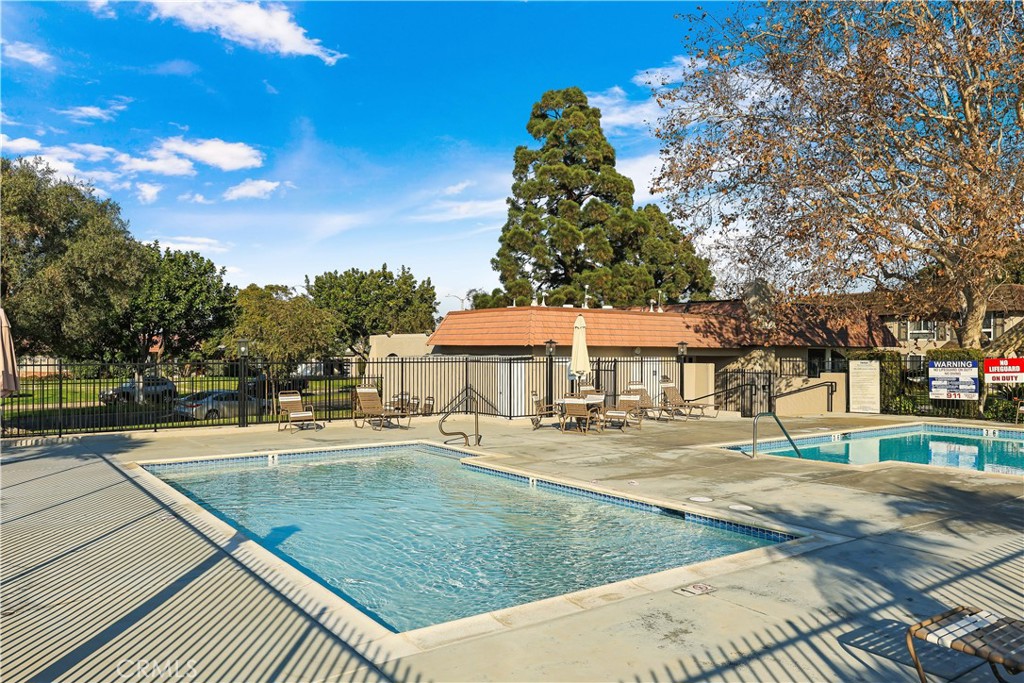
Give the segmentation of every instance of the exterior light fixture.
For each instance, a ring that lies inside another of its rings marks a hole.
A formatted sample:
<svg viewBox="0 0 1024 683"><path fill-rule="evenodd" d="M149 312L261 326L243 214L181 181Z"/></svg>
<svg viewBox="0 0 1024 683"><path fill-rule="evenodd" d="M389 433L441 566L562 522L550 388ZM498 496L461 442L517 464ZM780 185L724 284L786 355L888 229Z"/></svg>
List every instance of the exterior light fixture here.
<svg viewBox="0 0 1024 683"><path fill-rule="evenodd" d="M238 353L239 357L247 357L249 354L249 344L248 340L244 338L240 338L238 341Z"/></svg>
<svg viewBox="0 0 1024 683"><path fill-rule="evenodd" d="M677 343L677 355L681 358L686 357L688 350L688 343L685 341L681 341Z"/></svg>
<svg viewBox="0 0 1024 683"><path fill-rule="evenodd" d="M545 347L546 355L549 357L553 356L554 354L557 343L555 340L549 340L545 342Z"/></svg>

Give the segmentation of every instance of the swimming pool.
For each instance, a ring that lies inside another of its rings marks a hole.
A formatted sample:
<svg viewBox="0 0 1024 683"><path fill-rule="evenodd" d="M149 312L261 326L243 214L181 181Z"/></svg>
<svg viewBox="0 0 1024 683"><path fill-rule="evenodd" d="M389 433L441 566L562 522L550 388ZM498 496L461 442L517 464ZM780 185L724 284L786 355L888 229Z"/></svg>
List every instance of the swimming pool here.
<svg viewBox="0 0 1024 683"><path fill-rule="evenodd" d="M978 428L928 424L918 424L899 427L798 438L794 439L804 459L847 464L861 465L895 461L1006 474L1024 474L1024 430L996 428ZM759 442L758 453L791 457L798 457L787 441L781 439ZM747 444L728 447L733 450L750 454L751 446Z"/></svg>
<svg viewBox="0 0 1024 683"><path fill-rule="evenodd" d="M393 631L405 631L619 581L794 539L792 535L686 513L572 487L459 463L466 453L417 444L146 466L148 470Z"/></svg>

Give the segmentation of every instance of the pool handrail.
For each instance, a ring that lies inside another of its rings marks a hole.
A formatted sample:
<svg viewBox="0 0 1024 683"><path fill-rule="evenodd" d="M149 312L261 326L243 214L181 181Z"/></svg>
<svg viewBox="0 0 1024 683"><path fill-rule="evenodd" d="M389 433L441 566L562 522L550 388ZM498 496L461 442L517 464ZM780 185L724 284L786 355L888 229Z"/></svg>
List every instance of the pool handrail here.
<svg viewBox="0 0 1024 683"><path fill-rule="evenodd" d="M752 447L750 457L752 459L756 458L757 450L757 430L759 417L771 416L776 422L796 453L798 458L803 458L802 453L775 412L763 412L757 414L753 420Z"/></svg>
<svg viewBox="0 0 1024 683"><path fill-rule="evenodd" d="M471 447L469 435L465 432L459 431L448 432L444 430L443 424L457 409L461 405L466 405L465 411L474 413L474 445L479 446L482 438L479 429L479 411L477 407L478 400L482 400L494 409L493 405L470 385L466 385L446 406L438 423L438 429L443 436L461 436L464 440L465 447Z"/></svg>

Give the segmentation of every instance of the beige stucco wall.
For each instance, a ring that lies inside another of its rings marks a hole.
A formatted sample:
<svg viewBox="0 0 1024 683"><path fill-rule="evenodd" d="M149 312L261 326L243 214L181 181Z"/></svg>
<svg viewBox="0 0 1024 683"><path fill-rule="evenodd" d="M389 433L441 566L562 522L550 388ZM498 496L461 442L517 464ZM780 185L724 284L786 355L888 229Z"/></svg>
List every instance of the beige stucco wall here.
<svg viewBox="0 0 1024 683"><path fill-rule="evenodd" d="M430 334L417 334L371 335L369 339L370 345L369 358L382 358L390 356L405 357L423 356L430 353L434 348L426 343Z"/></svg>
<svg viewBox="0 0 1024 683"><path fill-rule="evenodd" d="M835 382L836 389L832 399L832 412L841 413L846 411L847 401L847 375L843 373L822 373L819 378L796 377L779 377L775 383L775 395L797 389L821 384L829 381ZM777 414L792 416L824 414L828 412L828 390L823 387L776 399L775 410Z"/></svg>

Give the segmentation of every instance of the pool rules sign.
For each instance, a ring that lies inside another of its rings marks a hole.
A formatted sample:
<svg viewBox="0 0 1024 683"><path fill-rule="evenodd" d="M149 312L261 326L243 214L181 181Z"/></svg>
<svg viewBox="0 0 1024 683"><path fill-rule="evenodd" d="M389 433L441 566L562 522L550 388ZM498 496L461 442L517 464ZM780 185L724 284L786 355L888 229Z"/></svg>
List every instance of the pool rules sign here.
<svg viewBox="0 0 1024 683"><path fill-rule="evenodd" d="M978 360L931 360L928 365L929 399L979 400L979 389Z"/></svg>

